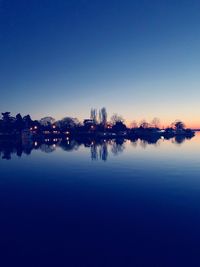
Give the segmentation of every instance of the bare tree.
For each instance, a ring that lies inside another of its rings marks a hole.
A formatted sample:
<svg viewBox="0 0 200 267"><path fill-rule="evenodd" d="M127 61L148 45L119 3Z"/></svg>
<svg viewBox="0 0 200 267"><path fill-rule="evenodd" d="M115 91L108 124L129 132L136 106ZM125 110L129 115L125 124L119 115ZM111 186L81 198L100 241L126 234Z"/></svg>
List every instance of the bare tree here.
<svg viewBox="0 0 200 267"><path fill-rule="evenodd" d="M137 122L135 120L131 122L130 127L133 128L137 128L138 126Z"/></svg>
<svg viewBox="0 0 200 267"><path fill-rule="evenodd" d="M99 109L99 121L101 124L102 118L101 109L100 111Z"/></svg>
<svg viewBox="0 0 200 267"><path fill-rule="evenodd" d="M123 124L124 120L122 116L117 114L116 112L115 114L113 114L111 118L111 122L113 125L117 123L118 122L122 122Z"/></svg>
<svg viewBox="0 0 200 267"><path fill-rule="evenodd" d="M185 125L182 121L178 120L177 120L171 124L172 128L176 129L177 130L181 130L185 129Z"/></svg>
<svg viewBox="0 0 200 267"><path fill-rule="evenodd" d="M96 124L97 121L97 110L93 108L91 108L90 117Z"/></svg>
<svg viewBox="0 0 200 267"><path fill-rule="evenodd" d="M99 119L100 123L103 123L101 124L106 125L107 121L107 112L105 107L101 108L101 110L99 112Z"/></svg>
<svg viewBox="0 0 200 267"><path fill-rule="evenodd" d="M149 128L149 123L145 121L147 120L143 119L140 123L140 127L145 128Z"/></svg>
<svg viewBox="0 0 200 267"><path fill-rule="evenodd" d="M151 126L157 128L161 127L160 126L160 122L159 118L156 117L152 119L154 120L151 121Z"/></svg>

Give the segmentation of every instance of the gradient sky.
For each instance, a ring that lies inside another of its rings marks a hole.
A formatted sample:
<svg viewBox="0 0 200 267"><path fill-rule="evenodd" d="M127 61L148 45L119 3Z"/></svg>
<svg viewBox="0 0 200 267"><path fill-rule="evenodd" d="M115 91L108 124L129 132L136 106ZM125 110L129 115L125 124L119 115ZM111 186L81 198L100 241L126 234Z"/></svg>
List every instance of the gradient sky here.
<svg viewBox="0 0 200 267"><path fill-rule="evenodd" d="M0 111L11 111L14 115L19 112L23 115L30 113L35 120L50 114L57 119L67 116L77 117L81 119L89 117L91 107L101 108L105 105L110 116L116 112L123 116L127 122L134 120L139 121L143 119L150 120L154 117L159 117L163 124L167 125L177 119L182 119L189 127L200 127L200 1L195 0L71 0L0 0Z"/></svg>

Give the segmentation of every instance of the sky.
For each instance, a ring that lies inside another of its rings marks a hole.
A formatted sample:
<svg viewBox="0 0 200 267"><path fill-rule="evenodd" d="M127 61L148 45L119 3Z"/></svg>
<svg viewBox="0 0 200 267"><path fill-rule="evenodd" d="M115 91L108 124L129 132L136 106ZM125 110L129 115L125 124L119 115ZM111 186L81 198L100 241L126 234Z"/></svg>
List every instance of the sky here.
<svg viewBox="0 0 200 267"><path fill-rule="evenodd" d="M50 115L57 119L69 116L81 119L90 117L90 108L97 108L106 107L109 117L114 113L122 115L129 124L132 120L140 121L145 118L149 122L155 117L159 118L162 124L166 126L177 119L183 120L188 127L200 127L200 1L195 0L64 0L0 0L0 112L9 111L14 115L20 112L23 115L30 114L35 119Z"/></svg>

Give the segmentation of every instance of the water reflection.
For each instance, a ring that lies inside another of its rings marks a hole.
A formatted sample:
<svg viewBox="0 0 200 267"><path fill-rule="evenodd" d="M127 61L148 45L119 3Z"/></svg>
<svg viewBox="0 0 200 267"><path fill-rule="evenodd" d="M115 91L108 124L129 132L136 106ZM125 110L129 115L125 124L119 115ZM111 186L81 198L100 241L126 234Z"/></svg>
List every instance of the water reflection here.
<svg viewBox="0 0 200 267"><path fill-rule="evenodd" d="M108 143L106 142L102 142L104 143L97 144L93 142L91 145L90 152L91 150L91 158L92 160L96 160L100 159L104 161L106 161L108 157Z"/></svg>
<svg viewBox="0 0 200 267"><path fill-rule="evenodd" d="M74 140L69 138L63 139L53 138L55 139L45 139L44 141L38 140L32 141L12 140L0 140L0 155L1 159L11 160L12 155L16 155L20 158L23 154L30 155L33 150L39 150L46 153L50 153L54 152L57 148L61 148L64 151L68 152L78 150L80 146L90 149L91 160L101 160L106 161L110 152L114 155L118 155L122 153L126 148L125 143L131 143L133 147L139 146L145 150L149 145L160 146L164 141L170 142L176 145L180 145L185 142L186 139L190 139L193 137L177 136L173 138L167 139L163 137L159 138L156 136L152 136L150 137L146 137L142 139L138 138L132 139L125 139L121 138L109 140L105 140L79 139Z"/></svg>

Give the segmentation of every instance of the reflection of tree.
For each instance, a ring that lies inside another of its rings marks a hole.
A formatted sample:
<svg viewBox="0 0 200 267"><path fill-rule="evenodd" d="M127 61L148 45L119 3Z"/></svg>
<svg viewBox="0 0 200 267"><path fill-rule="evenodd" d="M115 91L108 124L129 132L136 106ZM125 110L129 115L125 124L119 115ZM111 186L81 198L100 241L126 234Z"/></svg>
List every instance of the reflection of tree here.
<svg viewBox="0 0 200 267"><path fill-rule="evenodd" d="M11 158L11 151L5 150L3 153L2 159L10 160Z"/></svg>
<svg viewBox="0 0 200 267"><path fill-rule="evenodd" d="M139 140L131 140L131 144L133 147L137 147L138 141Z"/></svg>
<svg viewBox="0 0 200 267"><path fill-rule="evenodd" d="M18 149L19 145L16 143L11 142L7 141L0 143L0 154L3 160L4 159L9 160L11 159L11 155L18 152L19 154Z"/></svg>
<svg viewBox="0 0 200 267"><path fill-rule="evenodd" d="M43 152L48 153L53 153L51 152L55 151L55 147L53 145L43 144L40 146L40 150Z"/></svg>
<svg viewBox="0 0 200 267"><path fill-rule="evenodd" d="M91 159L94 160L98 160L98 149L96 148L98 148L96 144L93 144L91 147Z"/></svg>
<svg viewBox="0 0 200 267"><path fill-rule="evenodd" d="M176 135L178 136L174 136L176 137L172 139L172 143L179 145L183 143L184 141L185 143L186 138L185 137L181 135Z"/></svg>
<svg viewBox="0 0 200 267"><path fill-rule="evenodd" d="M20 144L18 145L17 145L16 149L16 153L18 157L21 157L23 152L23 149L21 144Z"/></svg>
<svg viewBox="0 0 200 267"><path fill-rule="evenodd" d="M2 159L7 159L7 160L11 159L13 153L19 157L21 157L23 153L29 155L33 149L39 149L46 153L50 153L54 151L56 146L61 148L65 151L69 151L78 150L79 146L84 144L87 149L89 148L91 153L91 159L96 160L100 159L106 161L108 157L108 146L112 154L118 155L124 151L125 147L124 143L125 141L123 138L117 138L114 140L103 140L98 138L93 140L87 138L85 139L79 138L75 140L63 139L61 140L56 138L57 142L55 146L55 140L48 139L48 144L47 142L37 141L33 142L31 141L24 142L20 140L12 140L14 139L8 140L0 141L0 155ZM164 139L170 139L164 136L160 140L158 135L145 135L142 137L136 137L126 141L129 145L130 142L134 148L138 144L144 149L150 144L159 145ZM172 143L180 145L187 139L191 139L193 136L176 135L173 139L171 138Z"/></svg>
<svg viewBox="0 0 200 267"><path fill-rule="evenodd" d="M24 150L20 149L18 150L17 151L17 156L20 157L22 156L23 151Z"/></svg>
<svg viewBox="0 0 200 267"><path fill-rule="evenodd" d="M100 159L103 159L101 160L106 161L108 156L108 151L107 144L105 141L104 143L100 145L99 153Z"/></svg>
<svg viewBox="0 0 200 267"><path fill-rule="evenodd" d="M118 143L114 142L112 145L111 152L115 155L117 155L123 152L125 148L124 144L122 143Z"/></svg>
<svg viewBox="0 0 200 267"><path fill-rule="evenodd" d="M90 147L91 154L91 158L92 160L96 160L100 159L104 161L106 161L108 156L108 143L106 142L101 143L97 144L93 143Z"/></svg>
<svg viewBox="0 0 200 267"><path fill-rule="evenodd" d="M24 143L23 142L22 147L23 151L26 155L30 155L33 148L33 142L32 141L30 142L31 141Z"/></svg>
<svg viewBox="0 0 200 267"><path fill-rule="evenodd" d="M148 137L142 138L149 144L157 144L157 143L160 138L160 136L153 135Z"/></svg>
<svg viewBox="0 0 200 267"><path fill-rule="evenodd" d="M78 142L77 142L74 140L69 140L71 141L67 140L62 140L60 144L58 145L65 151L67 151L78 150L79 146Z"/></svg>
<svg viewBox="0 0 200 267"><path fill-rule="evenodd" d="M158 141L157 139L155 143L152 144L156 147L159 147L161 144L162 140L161 139L158 139Z"/></svg>
<svg viewBox="0 0 200 267"><path fill-rule="evenodd" d="M147 145L148 144L146 140L140 140L140 146L144 149L146 149Z"/></svg>
<svg viewBox="0 0 200 267"><path fill-rule="evenodd" d="M23 152L27 155L30 155L32 150L32 148L31 147L28 147L24 148Z"/></svg>

